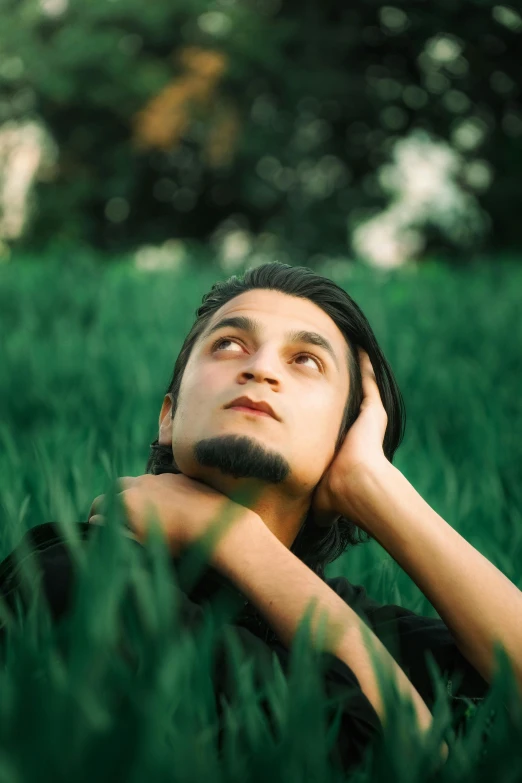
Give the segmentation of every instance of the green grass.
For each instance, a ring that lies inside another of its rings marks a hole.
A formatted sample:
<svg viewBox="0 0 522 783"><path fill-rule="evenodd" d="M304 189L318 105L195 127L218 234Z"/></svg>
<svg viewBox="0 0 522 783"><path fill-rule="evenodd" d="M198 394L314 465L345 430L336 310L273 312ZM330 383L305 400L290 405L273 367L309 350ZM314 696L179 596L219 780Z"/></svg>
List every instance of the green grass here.
<svg viewBox="0 0 522 783"><path fill-rule="evenodd" d="M14 633L0 684L0 781L115 780L267 780L291 781L337 779L324 767L320 693L316 693L305 639L295 646L295 682L276 677L270 695L280 714L280 741L276 744L264 730L248 665L237 661L241 694L227 721L228 752L219 760L215 747L215 722L205 674L215 628L210 614L200 636L173 631L169 566L160 540L151 543L152 573L142 569L130 544L107 526L85 557L80 593L66 641L55 636L42 608ZM67 525L85 520L93 498L107 491L112 477L144 474L150 442L156 437L159 411L176 357L204 293L225 273L199 266L177 273L137 271L124 261L101 265L86 256L56 263L17 258L0 268L0 498L0 560L15 547L27 527L55 520ZM406 403L408 427L394 463L435 510L522 589L522 408L520 396L522 321L519 315L522 267L513 260L493 261L457 269L435 262L386 274L339 263L324 270L362 306L395 372ZM466 735L454 737L452 757L432 779L510 781L522 777L521 713L508 667L502 669L484 706L471 708ZM327 569L327 576L343 575L383 603L398 603L421 614L437 616L424 595L383 549L375 542L353 549ZM425 746L415 737L409 712L392 693L389 703L395 715L382 745L351 778L355 780L425 781L436 760L436 738ZM124 585L133 582L144 603L141 622L128 628L142 664L138 678L117 657L115 633L122 612ZM437 726L442 732L450 721L442 692ZM481 734L492 708L498 711L486 745Z"/></svg>

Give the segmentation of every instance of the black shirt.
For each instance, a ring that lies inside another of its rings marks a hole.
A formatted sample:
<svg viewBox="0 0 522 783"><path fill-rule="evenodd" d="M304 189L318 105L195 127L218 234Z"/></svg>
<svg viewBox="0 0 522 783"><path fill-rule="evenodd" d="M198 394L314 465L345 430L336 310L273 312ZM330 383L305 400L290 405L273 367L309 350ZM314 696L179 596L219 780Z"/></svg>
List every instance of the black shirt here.
<svg viewBox="0 0 522 783"><path fill-rule="evenodd" d="M489 685L459 651L449 630L442 620L421 616L398 605L382 605L371 599L362 585L352 585L344 576L324 580L367 624L386 647L431 709L435 699L425 653L430 651L448 683L448 692L453 702L463 698L480 699L486 695ZM186 592L180 580L180 617L185 624L194 628L202 620L204 604L220 593L235 603L234 621L230 627L244 654L254 659L261 683L271 676L274 654L278 659L284 672L288 672L289 652L254 606L225 578L215 569L207 565L199 578ZM45 523L29 530L15 549L0 565L0 595L11 611L15 611L15 600L20 594L20 564L32 549L36 552L42 575L42 583L53 620L57 622L65 616L70 605L75 582L75 564L59 527L56 523ZM378 715L362 691L354 672L336 656L323 653L324 686L327 696L344 705L334 758L347 769L359 761L368 742L380 734L382 728ZM218 692L229 698L234 690L234 678L224 649L217 648L215 664L215 685ZM96 526L80 522L78 529L82 540L87 540ZM5 628L0 626L0 643L5 635ZM146 548L136 541L140 551L146 554Z"/></svg>

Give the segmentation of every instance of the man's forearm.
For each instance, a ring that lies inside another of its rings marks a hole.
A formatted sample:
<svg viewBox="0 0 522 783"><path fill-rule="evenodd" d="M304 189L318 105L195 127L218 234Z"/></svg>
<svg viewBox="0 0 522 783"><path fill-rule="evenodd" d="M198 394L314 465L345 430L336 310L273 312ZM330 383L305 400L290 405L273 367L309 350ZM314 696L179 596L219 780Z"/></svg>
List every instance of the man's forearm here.
<svg viewBox="0 0 522 783"><path fill-rule="evenodd" d="M285 646L290 647L301 620L310 602L316 598L317 604L311 623L312 641L316 641L316 627L320 616L325 610L328 618L324 646L328 652L342 660L355 674L362 690L381 719L385 723L384 707L371 657L363 638L363 629L370 635L374 650L395 679L400 692L409 694L413 701L421 730L427 729L431 723L431 714L422 698L381 642L350 607L324 582L278 540L257 515L248 512L225 533L215 548L211 560L212 565L233 583L261 612Z"/></svg>
<svg viewBox="0 0 522 783"><path fill-rule="evenodd" d="M408 573L435 608L452 633L461 652L488 682L493 680L494 643L498 641L502 643L510 659L522 694L522 592L501 572L431 508L397 468L389 463L384 468L361 479L357 517L402 568Z"/></svg>

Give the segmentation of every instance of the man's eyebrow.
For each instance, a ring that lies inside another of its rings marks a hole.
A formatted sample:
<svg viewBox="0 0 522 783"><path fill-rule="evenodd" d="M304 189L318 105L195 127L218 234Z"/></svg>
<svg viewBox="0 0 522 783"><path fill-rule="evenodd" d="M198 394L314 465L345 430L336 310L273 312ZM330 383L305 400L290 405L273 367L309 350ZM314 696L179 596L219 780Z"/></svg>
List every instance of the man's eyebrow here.
<svg viewBox="0 0 522 783"><path fill-rule="evenodd" d="M248 316L229 316L221 319L202 335L202 339L206 339L219 330L223 328L235 328L251 334L258 339L262 330L261 324L254 319ZM338 371L339 369L339 364L333 348L330 342L323 336L316 332L301 330L296 331L290 331L285 334L285 338L291 343L304 343L320 347L330 355Z"/></svg>

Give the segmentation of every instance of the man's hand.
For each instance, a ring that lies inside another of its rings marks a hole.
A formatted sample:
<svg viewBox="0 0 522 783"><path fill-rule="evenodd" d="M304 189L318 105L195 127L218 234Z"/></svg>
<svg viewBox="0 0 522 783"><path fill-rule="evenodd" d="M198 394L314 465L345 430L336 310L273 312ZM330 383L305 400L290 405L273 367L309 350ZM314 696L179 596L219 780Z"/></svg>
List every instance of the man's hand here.
<svg viewBox="0 0 522 783"><path fill-rule="evenodd" d="M383 444L388 418L380 396L372 364L368 354L359 347L359 352L363 391L363 398L357 419L348 431L341 447L322 477L314 492L312 507L316 524L327 527L334 522L336 517L342 514L347 515L357 524L365 529L363 520L359 518L357 503L358 492L362 490L362 478L391 465L383 451Z"/></svg>
<svg viewBox="0 0 522 783"><path fill-rule="evenodd" d="M188 545L201 537L212 528L224 531L238 519L248 515L257 516L249 509L232 501L226 496L205 484L182 474L165 473L158 475L147 474L134 477L123 477L116 480L122 491L118 493L122 501L130 527L141 542L146 538L150 517L152 513L158 517L161 528L168 542L171 553L177 555ZM93 501L89 514L88 522L94 524L104 524L104 518L99 512L103 508L105 495L100 495Z"/></svg>

